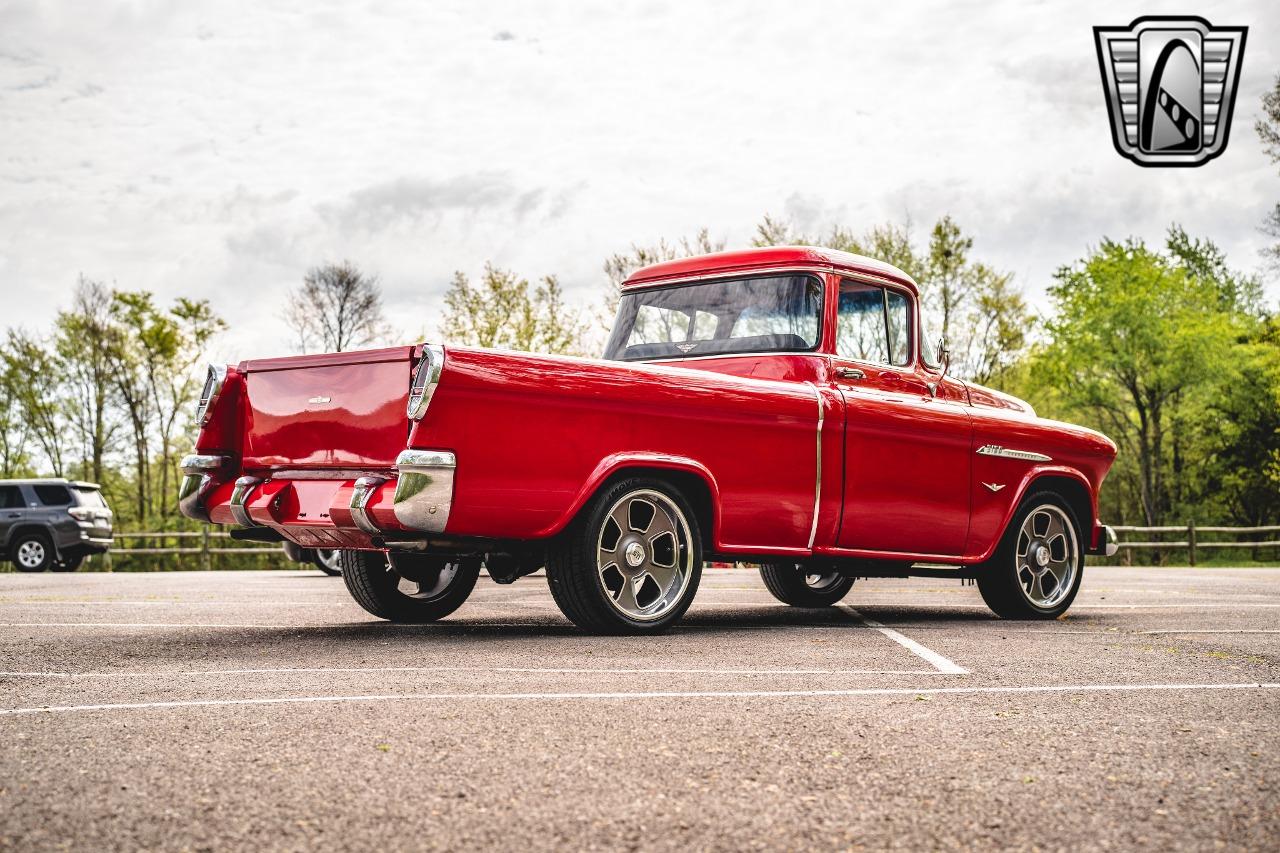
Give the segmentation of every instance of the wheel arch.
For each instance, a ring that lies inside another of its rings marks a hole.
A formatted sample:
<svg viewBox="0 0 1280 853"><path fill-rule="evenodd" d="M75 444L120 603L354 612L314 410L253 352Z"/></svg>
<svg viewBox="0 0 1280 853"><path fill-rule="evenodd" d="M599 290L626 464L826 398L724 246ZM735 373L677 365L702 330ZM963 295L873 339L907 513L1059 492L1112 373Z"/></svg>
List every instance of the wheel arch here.
<svg viewBox="0 0 1280 853"><path fill-rule="evenodd" d="M12 545L23 536L30 534L34 534L43 538L52 551L55 560L60 560L62 555L52 531L47 526L36 523L28 522L14 526L10 529L7 540L3 544L5 553L8 557L12 557Z"/></svg>
<svg viewBox="0 0 1280 853"><path fill-rule="evenodd" d="M631 453L613 455L601 461L568 508L552 525L540 533L540 537L552 537L564 530L583 510L592 498L618 480L634 476L652 476L669 482L676 487L692 506L704 543L704 551L714 550L719 541L720 505L720 493L715 478L705 466L689 458L662 454Z"/></svg>
<svg viewBox="0 0 1280 853"><path fill-rule="evenodd" d="M1033 469L1028 472L1009 504L996 535L982 554L967 561L980 563L990 559L1003 540L1016 513L1025 498L1035 490L1049 489L1061 495L1078 519L1083 548L1088 549L1096 515L1094 493L1088 480L1083 474L1073 468L1054 466Z"/></svg>

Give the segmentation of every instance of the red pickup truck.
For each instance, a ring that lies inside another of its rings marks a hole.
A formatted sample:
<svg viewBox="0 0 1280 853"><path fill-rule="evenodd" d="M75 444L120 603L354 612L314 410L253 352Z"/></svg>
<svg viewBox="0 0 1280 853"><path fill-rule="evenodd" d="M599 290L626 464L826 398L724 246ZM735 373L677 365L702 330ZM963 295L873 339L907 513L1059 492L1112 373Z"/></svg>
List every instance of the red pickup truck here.
<svg viewBox="0 0 1280 853"><path fill-rule="evenodd" d="M452 613L470 594L482 566L500 584L545 567L552 596L569 619L592 632L655 633L681 617L696 593L704 560L754 561L772 595L797 607L827 606L841 600L857 577L929 575L974 579L992 610L1008 618L1053 618L1066 610L1079 588L1086 554L1114 553L1114 538L1097 517L1097 494L1117 450L1107 437L1082 427L1038 418L1026 402L946 375L946 361L922 331L917 285L896 267L852 254L804 246L721 253L661 263L637 271L624 285L617 319L602 360L429 344L356 352L254 360L211 369L198 409L196 453L184 459L180 506L188 517L235 527L233 537L340 550L344 578L355 600L379 618L430 621Z"/></svg>

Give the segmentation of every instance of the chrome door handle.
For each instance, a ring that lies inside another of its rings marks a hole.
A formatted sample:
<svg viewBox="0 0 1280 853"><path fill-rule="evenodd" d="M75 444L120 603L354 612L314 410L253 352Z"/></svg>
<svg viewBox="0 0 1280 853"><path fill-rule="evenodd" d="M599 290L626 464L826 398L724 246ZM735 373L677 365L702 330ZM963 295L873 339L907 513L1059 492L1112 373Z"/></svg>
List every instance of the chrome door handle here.
<svg viewBox="0 0 1280 853"><path fill-rule="evenodd" d="M854 368L844 368L842 367L835 370L837 377L849 379L865 379L865 372L860 369Z"/></svg>

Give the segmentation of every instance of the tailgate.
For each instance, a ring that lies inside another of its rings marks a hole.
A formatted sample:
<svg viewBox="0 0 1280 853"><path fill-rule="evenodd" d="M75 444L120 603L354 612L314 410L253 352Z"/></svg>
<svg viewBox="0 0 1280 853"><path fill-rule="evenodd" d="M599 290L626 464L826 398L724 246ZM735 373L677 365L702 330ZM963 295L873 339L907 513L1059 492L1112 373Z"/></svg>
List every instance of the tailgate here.
<svg viewBox="0 0 1280 853"><path fill-rule="evenodd" d="M245 362L247 405L243 463L245 468L390 468L407 441L408 423L405 410L411 377L412 346L386 349Z"/></svg>

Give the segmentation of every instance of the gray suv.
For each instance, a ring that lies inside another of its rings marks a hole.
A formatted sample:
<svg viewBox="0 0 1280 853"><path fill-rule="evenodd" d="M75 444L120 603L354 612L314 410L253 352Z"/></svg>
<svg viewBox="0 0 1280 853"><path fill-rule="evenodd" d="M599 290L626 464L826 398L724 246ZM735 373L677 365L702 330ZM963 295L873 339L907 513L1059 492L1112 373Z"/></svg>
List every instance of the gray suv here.
<svg viewBox="0 0 1280 853"><path fill-rule="evenodd" d="M40 479L36 480L0 480L0 557L7 557L20 572L75 571L88 555L107 552L113 541L112 512L108 507L97 484L61 479Z"/></svg>

